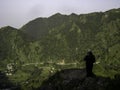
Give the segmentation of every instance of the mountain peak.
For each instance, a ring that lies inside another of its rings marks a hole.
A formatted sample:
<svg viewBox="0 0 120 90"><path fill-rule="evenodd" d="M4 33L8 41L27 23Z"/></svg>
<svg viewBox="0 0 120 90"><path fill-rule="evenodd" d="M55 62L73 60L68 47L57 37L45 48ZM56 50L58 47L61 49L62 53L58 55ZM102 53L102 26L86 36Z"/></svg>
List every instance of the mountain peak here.
<svg viewBox="0 0 120 90"><path fill-rule="evenodd" d="M7 26L0 28L2 30L18 30L15 28L10 26Z"/></svg>
<svg viewBox="0 0 120 90"><path fill-rule="evenodd" d="M73 13L71 13L71 16L77 16L77 14Z"/></svg>
<svg viewBox="0 0 120 90"><path fill-rule="evenodd" d="M63 15L61 13L57 13L53 15L48 18L59 17Z"/></svg>
<svg viewBox="0 0 120 90"><path fill-rule="evenodd" d="M59 13L57 13L52 16L61 16L63 14Z"/></svg>

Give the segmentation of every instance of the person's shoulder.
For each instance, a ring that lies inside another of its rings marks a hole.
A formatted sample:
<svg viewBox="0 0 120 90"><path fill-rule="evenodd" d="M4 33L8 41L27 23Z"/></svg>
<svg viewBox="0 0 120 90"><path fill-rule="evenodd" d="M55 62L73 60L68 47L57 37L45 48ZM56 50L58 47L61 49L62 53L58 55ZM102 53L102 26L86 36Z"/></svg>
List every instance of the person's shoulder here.
<svg viewBox="0 0 120 90"><path fill-rule="evenodd" d="M87 54L84 58L85 61L88 57L88 56Z"/></svg>

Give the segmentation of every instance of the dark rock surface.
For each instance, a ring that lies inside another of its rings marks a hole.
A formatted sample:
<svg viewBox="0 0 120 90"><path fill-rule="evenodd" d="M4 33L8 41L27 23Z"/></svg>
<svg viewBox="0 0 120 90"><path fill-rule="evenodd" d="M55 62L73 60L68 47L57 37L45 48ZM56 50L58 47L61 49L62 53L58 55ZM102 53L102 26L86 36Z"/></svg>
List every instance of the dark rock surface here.
<svg viewBox="0 0 120 90"><path fill-rule="evenodd" d="M6 74L0 71L0 90L21 90L20 86L18 85L14 85L9 79L6 75Z"/></svg>
<svg viewBox="0 0 120 90"><path fill-rule="evenodd" d="M58 72L49 78L48 80L44 81L40 88L37 89L40 90L107 90L108 84L109 86L110 78L106 78L98 76L88 77L86 77L86 70L84 69L65 69L67 70L63 70Z"/></svg>

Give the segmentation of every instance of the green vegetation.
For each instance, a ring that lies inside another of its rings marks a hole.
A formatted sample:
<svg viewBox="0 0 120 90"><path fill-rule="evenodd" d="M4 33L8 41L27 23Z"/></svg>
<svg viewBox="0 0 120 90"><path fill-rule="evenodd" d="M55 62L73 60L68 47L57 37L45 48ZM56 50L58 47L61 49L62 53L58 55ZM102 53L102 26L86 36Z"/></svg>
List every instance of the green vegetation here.
<svg viewBox="0 0 120 90"><path fill-rule="evenodd" d="M52 75L56 72L62 70L62 69L75 68L84 68L84 65L83 58L88 50L91 49L95 55L97 61L95 65L94 66L94 73L101 76L114 78L114 75L120 73L120 38L120 9L114 9L104 12L93 13L87 14L78 15L74 14L68 15L62 15L58 13L48 18L38 18L28 23L21 28L20 29L16 29L12 27L9 26L1 28L0 31L0 71L5 72L8 76L10 80L14 83L20 84L23 89L25 89L29 88L34 89L40 86L43 81Z"/></svg>

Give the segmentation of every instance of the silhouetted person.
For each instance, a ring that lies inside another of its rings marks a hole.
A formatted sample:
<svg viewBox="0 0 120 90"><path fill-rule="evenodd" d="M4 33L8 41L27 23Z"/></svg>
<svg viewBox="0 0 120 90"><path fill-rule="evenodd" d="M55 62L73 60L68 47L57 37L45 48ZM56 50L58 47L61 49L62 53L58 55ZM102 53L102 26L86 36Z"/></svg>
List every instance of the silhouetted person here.
<svg viewBox="0 0 120 90"><path fill-rule="evenodd" d="M90 77L94 76L93 71L92 73L93 65L94 61L95 63L95 57L91 51L89 51L86 56L85 55L84 61L86 61L86 67L87 77L89 77L90 75Z"/></svg>

